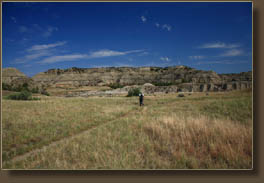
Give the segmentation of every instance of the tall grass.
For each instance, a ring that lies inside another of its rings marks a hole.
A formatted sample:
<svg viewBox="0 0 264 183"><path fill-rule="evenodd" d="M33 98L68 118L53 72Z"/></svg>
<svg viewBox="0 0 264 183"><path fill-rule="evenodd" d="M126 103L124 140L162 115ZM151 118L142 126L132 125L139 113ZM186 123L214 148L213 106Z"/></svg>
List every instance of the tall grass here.
<svg viewBox="0 0 264 183"><path fill-rule="evenodd" d="M20 101L3 101L3 144L3 154L7 155L4 160L4 168L29 169L252 169L252 142L251 93L231 93L222 94L217 93L207 96L200 94L179 98L175 95L168 95L161 97L145 97L145 107L138 107L138 97L94 98L74 98L68 99L54 98L50 100L34 101L30 102L32 107ZM20 158L16 159L17 155L10 152L17 152L20 148L11 144L21 144L25 146ZM36 149L38 147L45 147L27 156L22 156L28 151ZM32 145L22 142L29 142L34 137L39 139ZM12 118L11 114L20 109L20 113ZM247 113L240 122L239 113ZM236 105L245 106L233 109ZM208 106L215 106L209 111ZM221 111L231 111L226 113ZM33 115L28 116L29 112Z"/></svg>

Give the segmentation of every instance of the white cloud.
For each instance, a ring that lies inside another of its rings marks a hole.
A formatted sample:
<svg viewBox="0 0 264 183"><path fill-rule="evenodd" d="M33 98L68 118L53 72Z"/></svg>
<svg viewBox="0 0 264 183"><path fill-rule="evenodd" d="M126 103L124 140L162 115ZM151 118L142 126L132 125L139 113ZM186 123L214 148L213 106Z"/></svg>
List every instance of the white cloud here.
<svg viewBox="0 0 264 183"><path fill-rule="evenodd" d="M160 27L160 24L159 23L155 23L156 28L157 27Z"/></svg>
<svg viewBox="0 0 264 183"><path fill-rule="evenodd" d="M208 62L199 62L194 65L202 65L215 64L222 64L225 62L223 61L212 61Z"/></svg>
<svg viewBox="0 0 264 183"><path fill-rule="evenodd" d="M248 61L234 61L226 60L223 60L219 61L215 61L203 62L199 62L194 65L203 65L218 64L223 64L227 65L238 64L248 63Z"/></svg>
<svg viewBox="0 0 264 183"><path fill-rule="evenodd" d="M12 21L15 23L17 23L17 21L15 17L11 16Z"/></svg>
<svg viewBox="0 0 264 183"><path fill-rule="evenodd" d="M143 50L134 50L122 52L118 51L109 50L105 49L106 50L101 50L93 52L92 52L89 54L76 54L64 55L52 56L45 59L37 63L45 64L49 63L53 63L67 61L71 61L81 59L87 59L100 58L116 56L126 55L131 53L135 53L145 51Z"/></svg>
<svg viewBox="0 0 264 183"><path fill-rule="evenodd" d="M20 63L25 63L35 59L41 58L42 57L51 55L52 53L46 50L42 50L40 51L39 51L35 53L27 55L26 54L23 58L19 58L15 59L15 62L13 62L17 64Z"/></svg>
<svg viewBox="0 0 264 183"><path fill-rule="evenodd" d="M142 22L146 22L147 21L146 17L142 16L141 17Z"/></svg>
<svg viewBox="0 0 264 183"><path fill-rule="evenodd" d="M243 51L241 50L235 49L231 49L233 50L229 50L219 56L239 56L243 54Z"/></svg>
<svg viewBox="0 0 264 183"><path fill-rule="evenodd" d="M124 55L127 53L123 52L108 50L98 50L100 51L91 52L89 56L91 58L98 58L102 57L117 56Z"/></svg>
<svg viewBox="0 0 264 183"><path fill-rule="evenodd" d="M165 24L161 27L164 29L168 29L166 30L171 31L171 27L172 28L170 25L166 24Z"/></svg>
<svg viewBox="0 0 264 183"><path fill-rule="evenodd" d="M47 37L51 36L54 31L58 31L58 29L59 28L50 26L44 31L43 36L43 37Z"/></svg>
<svg viewBox="0 0 264 183"><path fill-rule="evenodd" d="M66 44L66 41L61 41L63 42L59 42L52 44L47 44L39 45L35 45L28 49L27 50L28 52L33 51L43 50L56 47L61 46Z"/></svg>
<svg viewBox="0 0 264 183"><path fill-rule="evenodd" d="M66 44L66 41L62 41L64 42L59 42L51 44L35 45L29 48L22 52L27 54L22 57L15 59L14 63L17 64L25 63L28 62L32 60L38 59L42 57L54 55L55 52L56 54L56 50L55 49L51 49Z"/></svg>
<svg viewBox="0 0 264 183"><path fill-rule="evenodd" d="M189 56L189 58L193 60L204 59L206 57L204 56L196 55L198 56Z"/></svg>
<svg viewBox="0 0 264 183"><path fill-rule="evenodd" d="M70 54L72 55L68 55L52 56L47 58L39 62L40 63L45 64L49 63L53 63L65 61L73 61L73 60L86 58L88 56L85 54Z"/></svg>
<svg viewBox="0 0 264 183"><path fill-rule="evenodd" d="M167 62L170 62L172 60L170 58L166 57L160 57L160 60Z"/></svg>
<svg viewBox="0 0 264 183"><path fill-rule="evenodd" d="M32 26L34 30L39 31L43 31L43 30L41 26L37 24L33 24Z"/></svg>
<svg viewBox="0 0 264 183"><path fill-rule="evenodd" d="M21 33L33 33L39 35L37 36L41 35L41 36L46 38L51 36L55 31L58 31L58 28L57 27L49 26L45 27L47 28L42 28L41 26L37 24L34 24L29 26L25 26L23 25L18 27L18 31Z"/></svg>
<svg viewBox="0 0 264 183"><path fill-rule="evenodd" d="M156 22L155 25L157 28L166 29L164 30L171 31L172 30L172 26L168 24L165 24L161 25L160 23Z"/></svg>
<svg viewBox="0 0 264 183"><path fill-rule="evenodd" d="M25 26L20 26L19 28L19 32L24 33L29 31L29 29Z"/></svg>
<svg viewBox="0 0 264 183"><path fill-rule="evenodd" d="M106 57L115 56L119 56L128 54L133 53L141 52L144 50L135 50L123 52L110 50L104 49L105 50L101 50L93 52L90 53L89 58L99 58Z"/></svg>
<svg viewBox="0 0 264 183"><path fill-rule="evenodd" d="M220 42L215 42L217 43L207 43L199 47L200 48L236 48L241 46L238 44L228 44Z"/></svg>
<svg viewBox="0 0 264 183"><path fill-rule="evenodd" d="M143 51L145 52L143 52L139 54L138 55L138 56L142 56L149 55L149 52Z"/></svg>

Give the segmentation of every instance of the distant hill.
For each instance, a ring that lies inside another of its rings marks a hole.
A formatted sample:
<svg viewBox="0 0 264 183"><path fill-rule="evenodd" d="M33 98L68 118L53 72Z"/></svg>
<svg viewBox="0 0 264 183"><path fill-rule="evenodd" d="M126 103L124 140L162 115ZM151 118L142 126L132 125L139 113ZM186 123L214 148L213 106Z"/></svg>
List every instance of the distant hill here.
<svg viewBox="0 0 264 183"><path fill-rule="evenodd" d="M4 83L11 84L12 80L14 80L18 78L27 78L27 76L23 73L18 70L19 69L13 68L3 68L2 71L2 82Z"/></svg>
<svg viewBox="0 0 264 183"><path fill-rule="evenodd" d="M118 67L96 68L77 68L75 67L67 69L51 69L45 72L42 72L37 74L31 78L26 77L25 75L16 69L10 68L3 69L3 82L13 83L19 78L23 78L38 86L55 87L67 87L94 86L108 86L118 84L119 86L142 85L146 83L150 83L156 86L168 86L172 85L177 87L180 91L184 90L191 91L217 91L237 89L252 88L252 72L245 72L237 74L218 74L213 71L209 71L197 70L193 68L185 66L174 66L172 67L140 67L136 68L132 67Z"/></svg>
<svg viewBox="0 0 264 183"><path fill-rule="evenodd" d="M29 88L32 88L37 86L37 82L36 84L32 79L28 77L23 73L17 69L15 68L3 68L2 71L2 83L8 84L14 88L18 87L20 85L24 85L22 84L27 83L29 86Z"/></svg>

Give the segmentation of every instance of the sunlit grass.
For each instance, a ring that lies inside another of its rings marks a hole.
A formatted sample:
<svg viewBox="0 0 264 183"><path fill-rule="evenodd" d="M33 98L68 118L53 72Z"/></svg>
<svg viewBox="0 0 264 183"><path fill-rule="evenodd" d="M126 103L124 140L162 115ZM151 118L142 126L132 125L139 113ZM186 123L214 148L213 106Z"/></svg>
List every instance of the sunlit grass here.
<svg viewBox="0 0 264 183"><path fill-rule="evenodd" d="M145 107L138 107L138 97L119 97L103 98L99 97L81 98L65 98L47 97L39 101L11 101L3 100L3 152L4 168L23 169L209 169L252 169L252 94L248 92L211 93L207 96L203 93L194 93L180 99L175 93L163 96L145 96ZM30 151L42 147L46 147L29 156L22 157L18 160L8 161Z"/></svg>

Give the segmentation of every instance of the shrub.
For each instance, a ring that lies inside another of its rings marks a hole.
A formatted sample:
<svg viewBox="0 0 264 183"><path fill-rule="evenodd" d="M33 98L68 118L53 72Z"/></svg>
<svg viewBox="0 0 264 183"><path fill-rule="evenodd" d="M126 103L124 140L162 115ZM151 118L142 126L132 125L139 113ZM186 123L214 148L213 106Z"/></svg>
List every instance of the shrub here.
<svg viewBox="0 0 264 183"><path fill-rule="evenodd" d="M184 97L184 94L179 94L178 97Z"/></svg>
<svg viewBox="0 0 264 183"><path fill-rule="evenodd" d="M119 83L112 83L114 84L110 84L109 87L113 89L119 88L123 88L124 86Z"/></svg>
<svg viewBox="0 0 264 183"><path fill-rule="evenodd" d="M12 86L6 83L2 83L2 89L5 90L12 90Z"/></svg>
<svg viewBox="0 0 264 183"><path fill-rule="evenodd" d="M7 99L16 100L32 100L32 94L26 90L21 91L20 93L12 94L7 97Z"/></svg>
<svg viewBox="0 0 264 183"><path fill-rule="evenodd" d="M140 89L138 88L132 88L134 89L130 89L128 92L128 93L127 97L136 96L138 96L140 93Z"/></svg>
<svg viewBox="0 0 264 183"><path fill-rule="evenodd" d="M23 83L22 87L26 89L28 89L28 83Z"/></svg>
<svg viewBox="0 0 264 183"><path fill-rule="evenodd" d="M34 88L30 91L33 93L39 93L39 91L38 87Z"/></svg>
<svg viewBox="0 0 264 183"><path fill-rule="evenodd" d="M42 90L41 93L42 94L47 96L51 96L50 95L46 90Z"/></svg>
<svg viewBox="0 0 264 183"><path fill-rule="evenodd" d="M29 91L30 91L28 87L29 86L28 83L23 83L23 85L19 85L16 87L11 88L12 91L20 92L24 90Z"/></svg>
<svg viewBox="0 0 264 183"><path fill-rule="evenodd" d="M22 90L22 86L20 85L16 86L18 87L13 87L12 90L17 92L21 92Z"/></svg>
<svg viewBox="0 0 264 183"><path fill-rule="evenodd" d="M182 79L182 83L188 83L188 80L184 78Z"/></svg>
<svg viewBox="0 0 264 183"><path fill-rule="evenodd" d="M156 83L152 83L156 86L169 86L174 84L171 82L154 82Z"/></svg>

